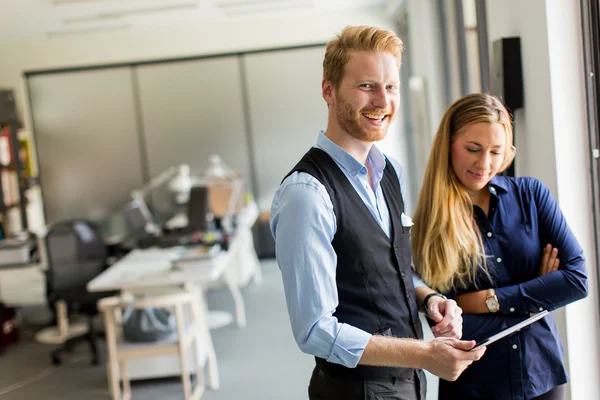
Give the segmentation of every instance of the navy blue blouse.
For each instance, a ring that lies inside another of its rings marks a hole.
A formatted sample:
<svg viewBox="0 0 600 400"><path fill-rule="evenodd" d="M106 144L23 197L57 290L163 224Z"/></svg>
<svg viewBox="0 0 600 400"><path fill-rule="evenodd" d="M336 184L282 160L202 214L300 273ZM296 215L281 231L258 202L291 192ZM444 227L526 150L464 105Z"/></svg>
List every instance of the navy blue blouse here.
<svg viewBox="0 0 600 400"><path fill-rule="evenodd" d="M477 277L478 288L472 287L452 295L495 287L501 309L495 314L463 314L463 339L479 340L517 323L542 310L554 310L587 296L587 276L582 248L573 234L555 200L546 186L534 178L514 178L495 176L489 184L491 195L488 216L478 206L474 207L475 217L482 236L492 283L481 274ZM529 399L538 396L567 381L567 374L562 362L563 349L553 315L549 314L541 320L508 337L488 346L486 353L481 360L471 365L456 382L452 383L456 389L468 396L490 399ZM539 267L544 246L549 243L557 248L560 261L559 270L539 277Z"/></svg>

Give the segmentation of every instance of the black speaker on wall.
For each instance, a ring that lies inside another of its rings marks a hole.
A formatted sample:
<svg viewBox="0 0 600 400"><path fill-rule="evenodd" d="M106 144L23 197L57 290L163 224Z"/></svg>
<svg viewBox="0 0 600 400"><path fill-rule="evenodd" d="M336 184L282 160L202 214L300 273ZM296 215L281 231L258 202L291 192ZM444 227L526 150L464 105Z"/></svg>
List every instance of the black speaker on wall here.
<svg viewBox="0 0 600 400"><path fill-rule="evenodd" d="M13 91L11 90L0 90L0 122L16 121L17 117Z"/></svg>
<svg viewBox="0 0 600 400"><path fill-rule="evenodd" d="M519 37L509 37L499 39L493 42L492 52L490 92L502 99L505 105L514 116L515 111L524 106L524 95L522 65L521 50L521 43ZM515 159L509 168L505 171L505 175L510 176L515 176ZM513 123L513 144L516 138L516 134Z"/></svg>

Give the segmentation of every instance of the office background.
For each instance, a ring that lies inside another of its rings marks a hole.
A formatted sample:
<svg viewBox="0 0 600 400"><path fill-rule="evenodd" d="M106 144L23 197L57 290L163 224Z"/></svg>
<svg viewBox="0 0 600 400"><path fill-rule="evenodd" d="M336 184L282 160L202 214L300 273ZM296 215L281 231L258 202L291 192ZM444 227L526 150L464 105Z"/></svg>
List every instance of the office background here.
<svg viewBox="0 0 600 400"><path fill-rule="evenodd" d="M262 209L266 208L277 172L284 172L302 151L299 147L313 144L318 130L324 126L324 104L308 99L319 94L321 45L348 24L370 24L398 30L407 47L403 75L403 105L408 106L389 136L396 139L387 144L389 153L404 163L410 174L410 198L414 201L430 138L448 101L480 85L474 65L465 77L459 53L473 54L472 28L463 45L453 39L458 35L454 10L461 8L468 17L469 2L424 0L409 0L405 2L355 3L356 8L325 7L273 15L257 14L249 17L172 26L151 26L86 34L18 35L17 25L0 40L0 86L15 89L22 120L36 141L44 192L47 218L61 218L67 211L59 201L64 192L73 193L58 177L73 174L73 168L60 170L68 165L81 165L70 150L84 139L106 156L79 155L98 164L92 169L83 165L81 174L70 181L88 185L87 190L74 193L90 205L102 197L102 204L79 211L102 217L109 206L125 200L128 191L183 155L192 164L203 161L206 143L233 155L227 162L246 173ZM517 175L535 176L548 185L558 200L587 255L590 277L590 297L557 313L572 380L570 387L572 399L591 398L597 391L600 364L599 315L590 169L590 150L586 111L586 76L582 49L581 10L579 3L564 0L484 1L487 43L508 35L521 37L526 106L515 115L518 153ZM88 100L94 112L85 111L86 104L69 104L69 91L85 87L105 94ZM105 169L112 177L102 185L115 189L98 194L92 173ZM207 94L185 90L203 74L216 74L224 80L209 79L203 84ZM51 71L109 65L131 65L115 68L34 74L24 77L24 72ZM231 135L226 151L214 136L215 126L226 124L220 135ZM218 110L207 118L190 108L190 101L202 106L201 110ZM189 58L198 60L136 65L140 63ZM65 165L52 160L67 149ZM276 111L281 109L297 111L283 119ZM143 123L144 150L140 144L139 126ZM61 93L50 101L44 99L44 93ZM231 114L223 121L215 120L224 116L218 104ZM172 152L159 151L160 146L170 146ZM291 141L277 142L290 133ZM73 209L72 196L64 199ZM76 137L60 136L76 132Z"/></svg>
<svg viewBox="0 0 600 400"><path fill-rule="evenodd" d="M170 60L156 63L29 75L28 82L46 212L46 219L49 223L76 215L97 219L106 218L112 209L120 206L129 199L129 193L173 165L184 163L190 165L192 175L199 176L205 171L210 154L218 154L230 166L245 177L261 208L267 208L284 171L312 145L326 116L326 109L318 100L320 93L320 65L324 52L323 46L182 60ZM159 211L169 205L153 204ZM96 179L100 170L106 179Z"/></svg>

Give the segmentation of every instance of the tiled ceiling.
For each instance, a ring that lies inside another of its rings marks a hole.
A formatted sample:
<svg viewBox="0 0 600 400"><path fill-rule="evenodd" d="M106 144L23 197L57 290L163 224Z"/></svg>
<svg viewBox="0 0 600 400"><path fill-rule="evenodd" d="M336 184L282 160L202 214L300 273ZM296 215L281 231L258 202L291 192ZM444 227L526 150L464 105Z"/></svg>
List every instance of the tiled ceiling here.
<svg viewBox="0 0 600 400"><path fill-rule="evenodd" d="M262 18L266 15L277 16L308 12L325 11L335 12L340 10L362 8L377 8L385 10L393 10L405 0L0 0L2 19L0 23L0 40L12 40L86 34L92 32L118 30L133 30L211 22L253 18Z"/></svg>

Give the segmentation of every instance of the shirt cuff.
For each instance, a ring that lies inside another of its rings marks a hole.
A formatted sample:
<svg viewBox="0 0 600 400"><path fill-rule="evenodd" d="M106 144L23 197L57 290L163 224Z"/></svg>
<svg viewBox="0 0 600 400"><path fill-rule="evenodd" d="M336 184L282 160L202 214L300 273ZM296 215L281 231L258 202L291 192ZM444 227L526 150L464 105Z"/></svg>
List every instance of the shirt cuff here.
<svg viewBox="0 0 600 400"><path fill-rule="evenodd" d="M350 368L355 368L358 364L366 346L372 335L356 327L346 324L342 324L341 328L334 342L332 350L326 361L343 365Z"/></svg>
<svg viewBox="0 0 600 400"><path fill-rule="evenodd" d="M520 285L514 285L508 287L496 288L496 294L500 307L500 312L511 315L520 315L541 312L544 308L537 307L529 301L521 294Z"/></svg>
<svg viewBox="0 0 600 400"><path fill-rule="evenodd" d="M419 287L428 287L427 285L415 271L413 271L412 276L413 283L414 289L417 289Z"/></svg>

